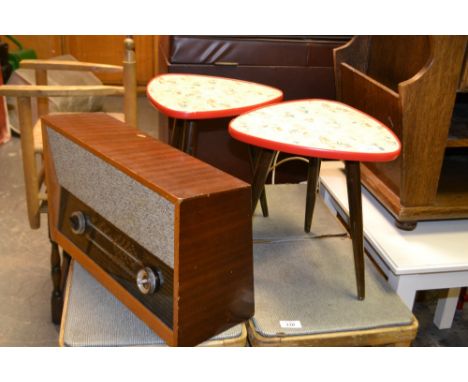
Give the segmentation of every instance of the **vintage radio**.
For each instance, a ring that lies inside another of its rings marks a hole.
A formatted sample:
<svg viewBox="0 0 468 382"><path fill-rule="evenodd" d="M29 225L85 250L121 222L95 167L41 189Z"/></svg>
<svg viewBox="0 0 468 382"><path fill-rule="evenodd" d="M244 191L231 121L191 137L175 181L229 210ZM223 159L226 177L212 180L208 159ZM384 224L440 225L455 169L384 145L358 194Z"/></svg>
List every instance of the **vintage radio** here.
<svg viewBox="0 0 468 382"><path fill-rule="evenodd" d="M251 201L249 185L163 143L104 114L92 113L86 114L50 115L42 119L49 206L51 237L170 345L195 345L251 317L254 312Z"/></svg>

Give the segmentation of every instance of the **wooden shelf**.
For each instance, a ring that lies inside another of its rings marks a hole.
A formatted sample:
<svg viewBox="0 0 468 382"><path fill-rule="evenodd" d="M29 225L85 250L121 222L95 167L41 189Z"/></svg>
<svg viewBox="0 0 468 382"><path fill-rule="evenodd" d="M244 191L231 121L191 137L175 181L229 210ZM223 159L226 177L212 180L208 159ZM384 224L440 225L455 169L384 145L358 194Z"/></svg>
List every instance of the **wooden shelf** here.
<svg viewBox="0 0 468 382"><path fill-rule="evenodd" d="M467 98L464 93L457 96L457 101L454 108L451 125L447 142L447 147L451 148L458 147L468 147L468 102Z"/></svg>

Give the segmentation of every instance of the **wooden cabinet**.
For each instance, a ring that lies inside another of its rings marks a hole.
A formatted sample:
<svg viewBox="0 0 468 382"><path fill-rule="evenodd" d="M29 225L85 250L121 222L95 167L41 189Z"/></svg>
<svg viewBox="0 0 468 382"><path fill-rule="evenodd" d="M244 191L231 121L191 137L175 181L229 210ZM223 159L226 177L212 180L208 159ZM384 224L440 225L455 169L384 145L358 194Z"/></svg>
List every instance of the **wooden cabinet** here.
<svg viewBox="0 0 468 382"><path fill-rule="evenodd" d="M401 228L412 229L417 221L456 218L468 218L468 107L466 96L466 62L467 36L359 36L343 47L335 50L335 73L338 99L366 112L391 127L402 141L402 153L395 162L364 164L362 170L362 180L365 186L379 199L396 218Z"/></svg>
<svg viewBox="0 0 468 382"><path fill-rule="evenodd" d="M64 54L62 47L62 42L63 36L35 35L15 35L14 37L22 44L24 48L29 48L34 49L39 58L46 59ZM9 51L14 51L18 48L11 42L9 40L5 39L9 46Z"/></svg>
<svg viewBox="0 0 468 382"><path fill-rule="evenodd" d="M82 61L121 65L123 54L123 41L125 36L74 35L62 36L50 36L42 35L30 36L24 35L22 36L15 36L23 45L26 48L31 48L35 50L39 58L45 59L65 54L70 54L79 60ZM137 81L139 86L145 86L156 74L158 63L158 36L134 36L136 53L137 71ZM111 84L117 84L121 83L121 76L107 73L98 75L104 83ZM16 48L10 44L12 51Z"/></svg>
<svg viewBox="0 0 468 382"><path fill-rule="evenodd" d="M126 36L63 36L64 44L64 51L72 55L81 61L96 62L110 64L121 64L123 53L123 40ZM155 74L157 55L157 36L134 36L137 68L137 81L139 86L145 86ZM120 80L118 76L111 74L105 74L100 77L106 83L116 83Z"/></svg>

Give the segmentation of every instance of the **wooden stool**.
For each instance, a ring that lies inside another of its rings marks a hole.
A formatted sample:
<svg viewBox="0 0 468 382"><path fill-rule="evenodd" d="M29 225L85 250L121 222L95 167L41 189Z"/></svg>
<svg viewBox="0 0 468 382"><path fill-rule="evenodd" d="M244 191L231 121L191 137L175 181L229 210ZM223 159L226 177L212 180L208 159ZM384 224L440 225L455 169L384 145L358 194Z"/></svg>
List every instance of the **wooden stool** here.
<svg viewBox="0 0 468 382"><path fill-rule="evenodd" d="M350 232L352 236L358 299L363 300L365 295L362 215L359 161L389 161L395 159L399 154L401 147L398 139L393 132L380 122L365 114L344 104L333 101L312 99L286 102L260 108L237 117L229 124L229 132L236 139L260 148L256 163L252 188L252 210L254 211L262 193L275 152L280 151L292 154L305 156L309 158L308 184L304 230L310 231L314 207L317 184L320 168L320 158L345 160L350 210Z"/></svg>
<svg viewBox="0 0 468 382"><path fill-rule="evenodd" d="M83 346L99 347L104 346L166 346L165 342L160 338L100 284L85 270L76 262L72 262L65 291L65 298L59 338L60 346L78 347ZM240 324L226 331L199 345L200 346L247 346L247 332L244 324Z"/></svg>
<svg viewBox="0 0 468 382"><path fill-rule="evenodd" d="M196 120L230 117L236 116L258 107L275 103L283 100L283 94L281 90L272 87L251 82L220 77L190 74L163 74L157 76L147 84L147 97L154 106L165 115L171 118L184 120L184 124L181 128L174 123L170 140L172 145L192 155L196 153L196 137L197 133Z"/></svg>
<svg viewBox="0 0 468 382"><path fill-rule="evenodd" d="M278 89L268 86L251 82L220 77L190 74L161 74L150 81L147 87L147 97L154 106L165 115L174 119L170 140L171 145L191 155L196 155L197 133L198 135L197 121L203 119L211 119L237 116L245 112L258 107L275 103L283 100L283 92ZM263 215L268 216L266 197L262 191L261 200ZM250 162L253 172L256 159L255 152L250 151ZM177 119L183 120L183 126L177 125Z"/></svg>

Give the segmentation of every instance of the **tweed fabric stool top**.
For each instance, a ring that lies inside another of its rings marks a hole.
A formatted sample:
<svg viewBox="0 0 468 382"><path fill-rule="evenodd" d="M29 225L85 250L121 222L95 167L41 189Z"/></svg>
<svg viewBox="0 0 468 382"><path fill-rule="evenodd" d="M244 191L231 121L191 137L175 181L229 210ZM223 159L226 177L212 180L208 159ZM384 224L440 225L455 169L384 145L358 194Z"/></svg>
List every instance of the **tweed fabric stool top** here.
<svg viewBox="0 0 468 382"><path fill-rule="evenodd" d="M166 346L163 340L152 331L137 317L101 285L85 270L77 262L73 262L68 276L59 342L61 346L68 346L72 347L85 346L105 347L114 346ZM245 346L246 340L245 324L237 325L205 342L199 346L221 345L228 342L238 346Z"/></svg>
<svg viewBox="0 0 468 382"><path fill-rule="evenodd" d="M354 296L354 274L348 270L353 267L352 246L351 240L346 237L338 237L277 243L255 244L254 249L255 315L252 321L257 332L266 337L289 336L300 336L312 334L362 330L376 328L409 325L413 320L413 315L370 262L366 264L367 298L363 301L356 300ZM291 322L297 322L293 326L289 326Z"/></svg>
<svg viewBox="0 0 468 382"><path fill-rule="evenodd" d="M306 198L306 184L280 184L276 185L266 185L266 192L268 196L268 202L270 206L269 216L267 218L263 217L259 206L254 214L253 223L253 235L254 243L259 242L266 242L303 239L311 239L319 237L338 236L346 236L347 232L343 226L333 215L321 198L317 198L314 219L309 233L304 232L302 218L304 211L304 205Z"/></svg>

